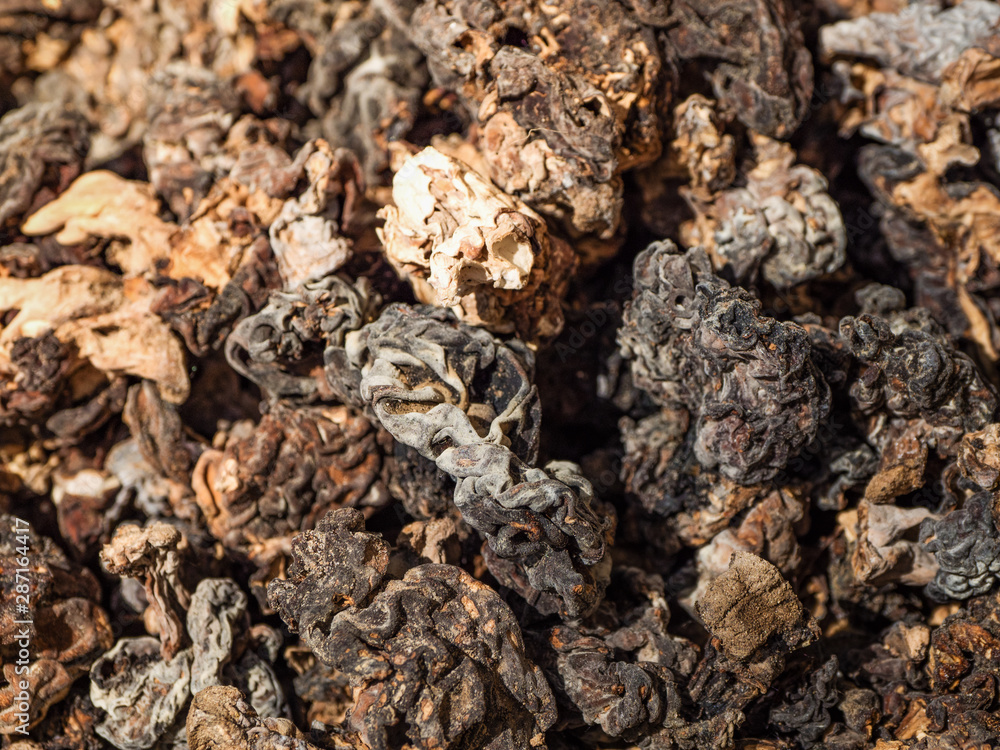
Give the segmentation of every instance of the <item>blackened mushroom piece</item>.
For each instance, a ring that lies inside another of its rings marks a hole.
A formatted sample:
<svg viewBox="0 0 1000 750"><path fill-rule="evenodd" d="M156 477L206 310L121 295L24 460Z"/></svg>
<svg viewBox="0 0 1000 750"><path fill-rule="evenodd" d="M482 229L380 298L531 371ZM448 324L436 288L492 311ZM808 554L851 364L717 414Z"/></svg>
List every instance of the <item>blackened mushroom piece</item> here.
<svg viewBox="0 0 1000 750"><path fill-rule="evenodd" d="M288 561L292 537L300 530L312 529L327 511L342 507L357 507L370 513L391 501L383 479L387 469L382 458L393 439L354 407L309 405L293 408L281 401L275 401L257 424L243 420L216 434L215 443L220 448L204 451L193 471L192 482L196 502L207 524L207 530L229 551L247 559L257 570L250 577L250 588L262 606L266 607L266 581L283 574Z"/></svg>
<svg viewBox="0 0 1000 750"><path fill-rule="evenodd" d="M393 205L381 210L386 222L380 233L388 259L411 283L420 301L452 308L463 321L500 333L516 332L523 340L553 339L563 327L562 302L577 261L569 245L548 233L544 220L521 201L506 194L460 162L430 147L407 159L393 179Z"/></svg>
<svg viewBox="0 0 1000 750"><path fill-rule="evenodd" d="M326 379L312 372L324 365L324 360L338 359L333 352L323 353L328 346L341 353L346 333L360 328L374 317L380 300L363 278L354 283L336 275L330 275L320 280L304 283L294 290L272 292L265 307L257 313L242 320L226 341L226 357L232 368L258 385L271 397L292 397L309 400L328 394ZM342 390L334 389L334 395L348 402L356 400L357 383L344 372Z"/></svg>
<svg viewBox="0 0 1000 750"><path fill-rule="evenodd" d="M626 306L618 339L623 355L630 361L633 378L664 409L687 409L693 421L693 454L705 469L717 469L724 477L747 485L774 477L816 434L829 412L831 391L811 358L811 343L807 332L797 324L781 322L760 314L760 303L742 288L734 287L712 273L706 253L697 247L682 255L671 242L653 243L635 259L636 290Z"/></svg>
<svg viewBox="0 0 1000 750"><path fill-rule="evenodd" d="M492 552L509 563L492 569L497 578L535 603L541 610L578 616L592 610L602 595L610 562L606 555L612 521L599 508L591 486L573 463L553 462L543 469L534 467L538 448L539 408L537 390L531 382L535 358L519 340L501 344L484 331L454 321L445 311L389 305L377 321L348 338L347 351L353 364L362 374L360 393L386 429L399 441L414 448L456 480L455 503L468 524L487 537ZM510 565L524 568L519 574Z"/></svg>
<svg viewBox="0 0 1000 750"><path fill-rule="evenodd" d="M162 655L166 661L174 657L185 643L186 638L180 616L190 605L190 594L181 580L182 549L186 544L183 534L174 526L158 521L144 528L129 523L119 526L111 542L101 550L101 560L108 571L117 575L143 579L149 605L147 622L152 632L159 634L162 641Z"/></svg>
<svg viewBox="0 0 1000 750"><path fill-rule="evenodd" d="M738 552L733 555L729 570L714 580L697 606L697 610L721 651L736 665L739 672L763 691L785 666L785 655L814 641L820 635L816 623L809 618L790 585L773 565L752 553Z"/></svg>
<svg viewBox="0 0 1000 750"><path fill-rule="evenodd" d="M24 218L61 193L80 172L89 143L89 127L83 115L59 100L46 103L34 102L6 114L0 121L0 239L8 239L7 235L15 230Z"/></svg>
<svg viewBox="0 0 1000 750"><path fill-rule="evenodd" d="M672 86L652 30L641 25L620 3L587 3L576 0L555 4L501 0L473 4L448 0L427 0L411 10L410 3L386 2L392 22L411 36L424 53L436 84L458 93L469 112L481 125L480 149L497 184L543 213L561 220L574 235L594 234L606 239L613 237L618 227L622 205L621 171L655 160L660 150L659 111L670 100ZM602 30L599 44L594 36L594 29Z"/></svg>
<svg viewBox="0 0 1000 750"><path fill-rule="evenodd" d="M543 675L525 655L520 629L510 609L494 591L455 566L430 564L410 568L402 580L387 580L388 546L379 536L365 532L361 514L350 508L330 513L315 531L305 532L293 543L293 560L288 579L269 584L269 600L292 630L297 631L321 660L345 673L358 692L347 723L372 750L385 750L405 744L425 750L474 747L509 750L544 746L543 734L555 721L553 698Z"/></svg>
<svg viewBox="0 0 1000 750"><path fill-rule="evenodd" d="M366 607L374 594L381 585L389 563L389 546L379 535L365 532L363 515L355 509L339 509L330 513L320 522L315 531L308 531L296 537L292 544L293 563L289 571L290 581L274 580L268 586L268 599L290 628L297 633L315 650L327 635L331 617L349 607Z"/></svg>
<svg viewBox="0 0 1000 750"><path fill-rule="evenodd" d="M710 77L716 97L748 127L773 138L789 138L807 114L813 87L813 69L811 56L805 47L794 4L785 0L683 0L672 3L666 36L672 51L683 60L698 61L711 70ZM656 7L644 0L632 0L637 9Z"/></svg>
<svg viewBox="0 0 1000 750"><path fill-rule="evenodd" d="M935 577L928 585L927 592L931 598L942 601L953 599L961 600L986 593L992 588L1000 574L1000 535L993 519L993 492L979 492L966 499L961 508L953 510L940 519L929 518L921 524L920 537L928 552L933 554L940 566Z"/></svg>
<svg viewBox="0 0 1000 750"><path fill-rule="evenodd" d="M615 661L615 650L600 638L580 634L565 626L555 628L548 637L557 655L557 668L561 686L573 707L578 710L585 724L598 725L610 737L640 737L677 721L680 699L670 670L654 662L637 662Z"/></svg>
<svg viewBox="0 0 1000 750"><path fill-rule="evenodd" d="M74 363L72 347L59 341L50 330L38 336L17 338L10 348L10 359L5 376L6 386L0 394L0 418L7 426L22 420L34 422L43 420L54 412L64 400Z"/></svg>
<svg viewBox="0 0 1000 750"><path fill-rule="evenodd" d="M320 750L320 746L314 745L289 719L260 717L237 688L219 685L205 688L195 695L188 713L186 726L188 747L192 750ZM332 744L332 750L362 749L363 745L349 735Z"/></svg>
<svg viewBox="0 0 1000 750"><path fill-rule="evenodd" d="M821 666L812 673L807 673L790 686L785 698L770 709L768 721L771 726L784 733L792 735L804 748L816 742L831 725L832 720L829 709L837 704L838 698L837 675L839 668L837 656L832 656Z"/></svg>
<svg viewBox="0 0 1000 750"><path fill-rule="evenodd" d="M846 317L840 321L840 336L849 346L854 356L864 364L860 376L851 386L850 392L857 408L864 414L886 413L890 416L908 419L923 419L935 428L935 446L939 453L948 453L966 431L980 430L993 421L997 408L997 396L994 388L967 355L960 351L942 329L918 309L882 317L866 313L856 317Z"/></svg>
<svg viewBox="0 0 1000 750"><path fill-rule="evenodd" d="M625 452L621 474L627 490L633 496L650 512L668 515L678 510L682 501L680 488L690 463L691 445L686 440L689 430L689 412L685 409L662 409L637 421L624 416L618 424Z"/></svg>
<svg viewBox="0 0 1000 750"><path fill-rule="evenodd" d="M145 460L156 472L175 483L187 486L192 466L202 447L184 435L184 426L177 408L172 404L165 402L153 383L146 381L129 389L122 416Z"/></svg>
<svg viewBox="0 0 1000 750"><path fill-rule="evenodd" d="M1000 611L1000 600L996 592L987 596L973 599L964 607L950 616L930 634L930 643L926 670L932 689L939 693L954 692L960 680L977 672L995 673L1000 665L1000 630L997 626L997 616Z"/></svg>
<svg viewBox="0 0 1000 750"><path fill-rule="evenodd" d="M526 631L530 654L538 660L553 686L560 705L561 730L590 725L610 736L636 740L682 724L679 679L690 675L697 658L693 645L666 633L670 616L661 578L643 573L640 569L619 566L614 570L607 597L593 616L583 621L555 626L539 632Z"/></svg>

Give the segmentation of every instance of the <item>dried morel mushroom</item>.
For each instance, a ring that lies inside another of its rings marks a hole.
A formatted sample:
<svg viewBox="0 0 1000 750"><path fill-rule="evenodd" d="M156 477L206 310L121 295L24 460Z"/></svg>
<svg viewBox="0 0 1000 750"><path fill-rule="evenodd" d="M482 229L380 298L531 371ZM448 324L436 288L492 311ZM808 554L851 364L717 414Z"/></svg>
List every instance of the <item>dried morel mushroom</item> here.
<svg viewBox="0 0 1000 750"><path fill-rule="evenodd" d="M194 696L187 719L186 730L188 747L192 750L211 750L217 748L224 750L275 750L279 748L291 750L320 750L320 746L312 744L302 732L288 719L261 717L247 701L245 696L237 688L217 685L203 689ZM344 741L333 746L337 750L360 747Z"/></svg>
<svg viewBox="0 0 1000 750"><path fill-rule="evenodd" d="M781 289L836 271L844 264L847 239L846 232L837 204L827 192L827 184L819 172L803 165L794 165L795 155L788 145L751 132L750 137L754 154L752 164L743 166L746 186L732 186L732 156L718 130L709 123L694 124L686 115L685 107L698 114L697 103L689 100L677 109L678 126L694 131L682 134L675 146L690 151L681 155L691 173L692 189L683 193L697 217L682 228L683 241L689 246L700 245L710 254L714 267L742 282L759 272L767 282Z"/></svg>
<svg viewBox="0 0 1000 750"><path fill-rule="evenodd" d="M378 507L386 503L388 495L380 481L381 455L378 433L366 419L349 407L314 407L294 409L278 401L257 425L240 422L229 429L221 449L203 452L194 471L197 501L212 534L228 547L262 545L293 532L314 527L318 520L334 507Z"/></svg>
<svg viewBox="0 0 1000 750"><path fill-rule="evenodd" d="M62 193L80 172L89 144L89 126L82 114L60 101L44 103L37 102L11 112L0 118L0 224L0 237L6 242L25 218L44 203Z"/></svg>
<svg viewBox="0 0 1000 750"><path fill-rule="evenodd" d="M342 353L346 333L360 328L374 317L380 300L363 280L353 283L338 276L332 275L318 281L304 283L295 290L272 293L263 309L240 322L226 341L226 356L231 367L261 387L269 396L308 399L337 396L348 401L358 385L350 380L344 392L330 391L332 384L318 372L327 360L337 360L336 354Z"/></svg>
<svg viewBox="0 0 1000 750"><path fill-rule="evenodd" d="M480 128L480 149L497 184L544 214L559 219L571 233L612 237L618 228L622 206L622 171L654 160L660 151L659 109L671 99L670 65L663 62L654 33L619 3L594 4L572 1L556 5L502 1L474 5L437 0L415 4L389 2L389 20L408 33L427 58L428 67L437 85L456 91ZM594 44L593 30L603 29L601 44Z"/></svg>
<svg viewBox="0 0 1000 750"><path fill-rule="evenodd" d="M663 17L665 9L648 0L628 0L643 20L666 27L665 36L674 54L685 60L698 60L704 64L703 72L710 80L716 97L723 106L733 112L747 127L774 138L788 138L806 117L813 88L813 69L809 51L805 48L794 5L786 0L682 0L673 4L667 17Z"/></svg>
<svg viewBox="0 0 1000 750"><path fill-rule="evenodd" d="M204 578L191 596L186 618L186 633L191 646L168 655L163 654L159 640L149 637L123 638L91 667L91 702L106 713L104 719L96 728L97 734L123 750L143 750L155 746L159 740L184 742L186 708L191 696L213 686L234 684L246 692L256 712L266 717L275 718L286 712L284 693L270 663L277 657L279 635L266 626L248 627L247 596L233 580Z"/></svg>
<svg viewBox="0 0 1000 750"><path fill-rule="evenodd" d="M619 340L624 356L630 360L633 379L665 408L684 409L690 414L694 455L705 469L717 468L723 476L743 484L773 478L816 434L831 408L829 387L811 359L811 341L801 326L772 319L760 314L760 303L745 291L714 275L704 252L696 249L682 255L670 242L651 245L635 261L636 291L625 309Z"/></svg>
<svg viewBox="0 0 1000 750"><path fill-rule="evenodd" d="M330 513L315 531L304 533L294 544L290 580L270 583L269 599L291 628L301 634L320 659L346 673L356 689L356 702L346 721L368 747L380 750L404 742L415 748L441 747L531 748L544 743L543 733L556 720L552 696L541 671L526 658L519 627L511 611L495 592L455 566L430 564L411 568L400 581L386 578L390 547L378 536L364 531L362 515L350 508Z"/></svg>
<svg viewBox="0 0 1000 750"><path fill-rule="evenodd" d="M573 617L590 611L600 599L606 581L612 520L597 503L591 486L573 463L553 461L544 468L534 468L538 447L539 410L537 392L531 381L534 359L527 347L516 339L504 345L483 331L455 322L439 311L390 304L375 322L347 337L346 349L352 365L361 372L360 394L394 438L415 449L456 480L454 501L467 523L486 537L494 554L513 563L524 572L492 566L493 574L545 611L560 611ZM327 373L338 378L340 368Z"/></svg>
<svg viewBox="0 0 1000 750"><path fill-rule="evenodd" d="M417 297L424 302L453 308L462 320L501 333L517 332L524 339L552 338L560 332L563 322L561 306L576 259L566 243L549 234L543 219L524 204L502 192L466 166L430 147L407 160L394 176L393 205L384 209L385 226L380 233L388 258L399 271L410 279Z"/></svg>

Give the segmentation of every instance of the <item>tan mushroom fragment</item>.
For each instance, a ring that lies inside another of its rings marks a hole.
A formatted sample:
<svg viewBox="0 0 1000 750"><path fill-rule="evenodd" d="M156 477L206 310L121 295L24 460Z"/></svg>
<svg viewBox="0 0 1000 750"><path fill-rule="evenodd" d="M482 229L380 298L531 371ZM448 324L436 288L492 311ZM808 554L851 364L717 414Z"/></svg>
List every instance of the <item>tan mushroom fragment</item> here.
<svg viewBox="0 0 1000 750"><path fill-rule="evenodd" d="M0 332L0 372L10 367L11 349L19 338L36 337L51 331L60 342L74 345L81 357L109 376L120 374L135 375L156 382L163 398L172 403L181 403L186 399L190 388L183 347L164 322L149 310L155 296L153 288L140 279L126 281L111 272L96 267L71 265L58 267L38 278L0 278L0 312L18 311Z"/></svg>
<svg viewBox="0 0 1000 750"><path fill-rule="evenodd" d="M560 304L577 261L567 244L550 235L543 219L520 200L505 193L463 163L429 147L407 160L393 179L393 204L379 213L387 221L380 233L389 261L410 281L418 298L426 303L451 307L462 320L501 333L515 332L530 340L557 336L564 322Z"/></svg>
<svg viewBox="0 0 1000 750"><path fill-rule="evenodd" d="M180 579L181 549L187 544L179 529L162 522L155 522L144 528L129 523L118 527L112 541L101 550L101 560L108 571L116 575L143 579L149 607L145 615L147 630L161 637L161 654L166 661L172 659L184 644L185 636L181 615L190 605L190 594Z"/></svg>
<svg viewBox="0 0 1000 750"><path fill-rule="evenodd" d="M737 552L733 556L728 570L713 581L697 606L698 613L718 644L719 649L744 672L744 678L765 688L783 670L785 654L811 643L819 634L817 624L809 619L791 587L776 568L765 560L749 552Z"/></svg>
<svg viewBox="0 0 1000 750"><path fill-rule="evenodd" d="M187 738L189 750L320 750L290 720L282 718L261 718L246 700L246 696L235 687L215 686L206 688L195 695L187 719ZM358 739L351 743L345 741L334 744L335 750L366 747Z"/></svg>

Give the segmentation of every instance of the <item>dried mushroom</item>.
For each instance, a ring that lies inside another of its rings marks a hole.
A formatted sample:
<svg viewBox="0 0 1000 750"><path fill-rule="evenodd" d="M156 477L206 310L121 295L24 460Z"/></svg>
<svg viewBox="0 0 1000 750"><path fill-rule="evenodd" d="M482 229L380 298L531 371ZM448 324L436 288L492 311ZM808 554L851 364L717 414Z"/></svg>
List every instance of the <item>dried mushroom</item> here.
<svg viewBox="0 0 1000 750"><path fill-rule="evenodd" d="M320 659L347 673L356 691L356 701L346 722L369 748L389 748L404 737L414 747L450 747L529 748L544 743L542 733L554 723L555 712L549 687L539 669L526 658L521 633L512 612L496 593L455 566L428 564L412 568L399 580L386 579L389 546L376 535L366 532L359 512L347 508L328 515L315 531L304 533L295 543L289 581L273 581L268 588L271 602L293 630L298 631Z"/></svg>
<svg viewBox="0 0 1000 750"><path fill-rule="evenodd" d="M0 118L0 224L1 237L8 240L24 218L64 191L81 170L89 144L89 126L83 115L59 101L33 103L12 111Z"/></svg>
<svg viewBox="0 0 1000 750"><path fill-rule="evenodd" d="M466 166L430 147L406 161L394 177L393 198L395 205L384 208L385 227L379 232L390 260L399 271L410 279L417 297L424 302L453 308L461 319L499 333L517 332L523 339L552 338L560 332L563 322L561 305L576 259L566 243L550 235L542 218L520 201L505 194Z"/></svg>
<svg viewBox="0 0 1000 750"><path fill-rule="evenodd" d="M674 145L691 176L691 189L682 191L696 218L681 227L682 239L687 246L701 245L710 255L714 267L744 282L758 273L774 287L786 288L835 271L844 264L847 235L839 209L827 191L827 183L819 172L796 162L791 146L752 132L748 136L753 148L752 164L741 166L746 185L735 186L732 138L722 134L705 99L694 96L676 108L677 138Z"/></svg>
<svg viewBox="0 0 1000 750"><path fill-rule="evenodd" d="M765 686L784 668L783 655L816 640L817 626L807 620L801 604L790 587L775 567L752 553L738 552L733 555L729 569L713 581L697 604L698 613L718 643L719 650L735 664L737 673L754 683Z"/></svg>
<svg viewBox="0 0 1000 750"><path fill-rule="evenodd" d="M810 55L803 42L803 37L793 5L785 0L683 0L671 6L668 17L662 18L664 10L648 0L629 0L643 20L666 28L665 35L675 54L684 60L703 60L708 63L703 72L710 80L716 97L722 105L735 113L747 127L773 138L788 138L807 115L813 88L813 69Z"/></svg>
<svg viewBox="0 0 1000 750"><path fill-rule="evenodd" d="M127 750L145 750L170 737L181 743L185 741L186 708L192 695L217 686L234 684L246 692L255 711L268 718L276 718L285 711L284 695L277 677L269 664L277 655L278 635L265 626L248 627L247 597L233 580L204 578L191 596L186 617L186 633L191 646L170 655L163 654L159 640L149 637L123 638L91 667L91 702L105 712L105 718L96 728L97 733L117 747ZM255 642L260 642L268 659L262 659L254 648Z"/></svg>
<svg viewBox="0 0 1000 750"><path fill-rule="evenodd" d="M28 376L12 369L17 343L48 333L98 370L110 377L119 374L136 375L155 382L163 398L173 403L181 403L187 398L190 386L183 348L167 326L150 312L154 289L142 282L126 287L121 277L99 267L60 266L37 279L0 278L0 308L5 312L16 311L0 332L0 366L15 384Z"/></svg>
<svg viewBox="0 0 1000 750"><path fill-rule="evenodd" d="M347 338L346 350L352 364L361 371L360 393L383 425L397 440L413 448L457 480L454 501L467 523L486 537L494 554L520 567L524 572L492 566L495 575L543 609L562 611L574 616L585 613L597 604L606 581L608 537L613 523L594 497L592 487L573 463L556 461L536 469L539 412L537 392L531 381L534 360L526 346L516 339L505 346L485 332L450 320L446 314L393 304L384 310L378 320Z"/></svg>
<svg viewBox="0 0 1000 750"><path fill-rule="evenodd" d="M652 245L635 260L636 291L625 309L619 340L624 356L629 359L634 381L664 408L686 410L692 423L694 455L704 468L717 470L729 479L746 484L774 477L815 435L829 412L830 390L811 358L811 345L805 330L795 324L781 322L760 315L760 303L745 291L712 274L706 253L696 249L682 255L671 242Z"/></svg>
<svg viewBox="0 0 1000 750"><path fill-rule="evenodd" d="M571 3L559 5L498 1L477 6L434 0L414 4L388 2L390 21L410 34L427 59L429 71L437 84L455 91L480 128L480 151L489 165L490 175L505 192L516 195L541 213L560 220L573 235L592 234L608 239L618 230L622 205L621 171L655 160L660 148L659 108L669 101L672 90L670 64L663 61L653 30L643 25L619 3L601 4ZM601 44L592 44L591 32L598 27L606 31Z"/></svg>
<svg viewBox="0 0 1000 750"><path fill-rule="evenodd" d="M188 747L192 750L276 750L280 748L290 750L318 750L318 746L313 744L288 719L274 718L261 718L237 688L222 686L212 686L199 691L192 701L186 727ZM339 749L359 746L346 743L333 746Z"/></svg>

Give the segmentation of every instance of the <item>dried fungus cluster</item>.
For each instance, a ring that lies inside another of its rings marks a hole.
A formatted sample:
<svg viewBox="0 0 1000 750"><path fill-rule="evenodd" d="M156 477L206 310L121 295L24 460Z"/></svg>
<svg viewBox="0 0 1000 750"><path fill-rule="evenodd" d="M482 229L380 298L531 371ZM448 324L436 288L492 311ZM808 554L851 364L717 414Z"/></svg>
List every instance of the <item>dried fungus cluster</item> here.
<svg viewBox="0 0 1000 750"><path fill-rule="evenodd" d="M0 750L980 750L1000 746L1000 7L989 0L552 0L0 0Z"/></svg>

